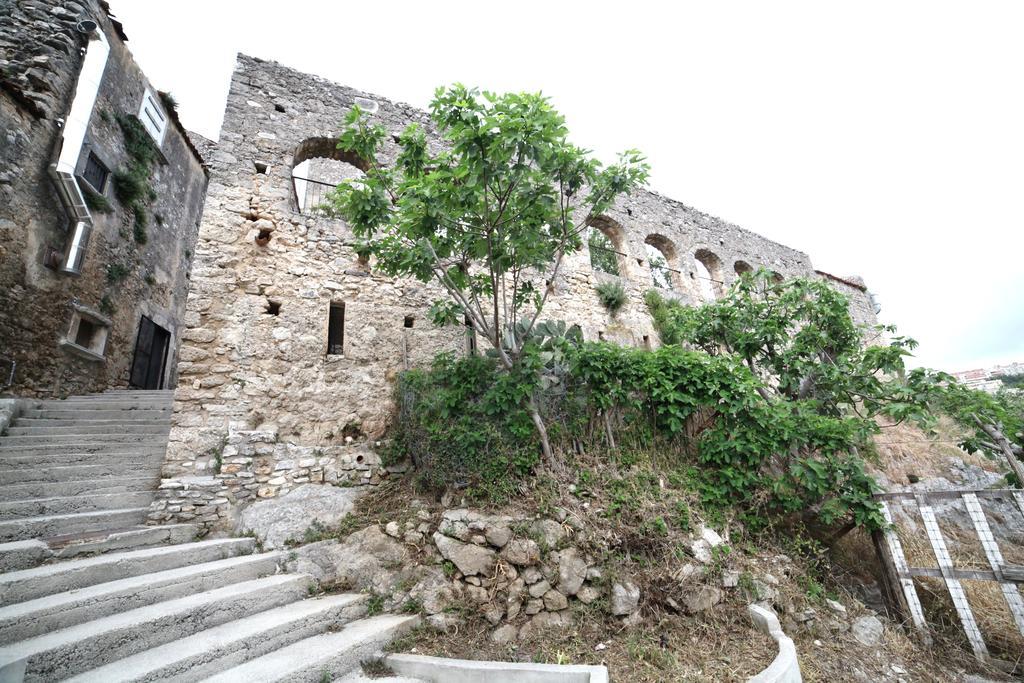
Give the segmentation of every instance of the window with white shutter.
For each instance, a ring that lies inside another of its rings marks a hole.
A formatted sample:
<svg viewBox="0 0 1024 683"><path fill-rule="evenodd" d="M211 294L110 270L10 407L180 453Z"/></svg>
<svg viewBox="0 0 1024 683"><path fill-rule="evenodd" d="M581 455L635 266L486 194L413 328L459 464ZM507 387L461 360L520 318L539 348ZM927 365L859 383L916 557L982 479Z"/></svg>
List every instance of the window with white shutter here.
<svg viewBox="0 0 1024 683"><path fill-rule="evenodd" d="M158 146L161 145L167 126L167 117L163 112L156 97L147 89L144 94L138 117L147 131L153 138Z"/></svg>

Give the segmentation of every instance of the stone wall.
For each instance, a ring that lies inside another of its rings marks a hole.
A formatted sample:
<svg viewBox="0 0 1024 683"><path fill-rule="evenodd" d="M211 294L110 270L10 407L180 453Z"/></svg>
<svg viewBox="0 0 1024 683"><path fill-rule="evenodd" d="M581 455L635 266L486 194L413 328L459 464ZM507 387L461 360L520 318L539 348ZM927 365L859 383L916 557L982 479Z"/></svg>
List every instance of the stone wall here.
<svg viewBox="0 0 1024 683"><path fill-rule="evenodd" d="M156 506L154 520L174 519L184 486L209 486L209 500L226 500L220 513L247 499L280 495L298 483L342 478L358 456L373 459L365 445L384 433L391 413L393 379L404 368L425 363L441 350L467 353L467 329L432 329L424 318L425 309L441 293L431 285L385 277L354 253L352 233L343 222L300 211L291 172L302 162L303 177L334 182L357 172L334 147L344 115L357 103L394 134L414 120L435 133L425 112L251 57L239 56L230 90L220 141L208 155L211 175L189 297L170 444L164 470L168 495ZM766 267L782 276L815 276L809 256L652 192L642 191L617 203L599 223L618 251L618 277L593 269L587 249L568 257L544 316L580 324L587 339L605 339L631 345L656 345L657 337L641 297L653 284L645 244L658 244L671 269L672 295L691 304L705 297L695 258L703 258L717 289L728 286L744 268ZM594 285L611 279L623 283L629 302L613 318L599 304ZM344 303L344 353L327 354L329 308ZM398 146L389 139L382 152L384 162L394 158ZM299 186L298 193L309 198L308 187ZM356 479L371 478L372 466Z"/></svg>
<svg viewBox="0 0 1024 683"><path fill-rule="evenodd" d="M174 386L177 349L193 250L208 179L199 156L172 114L150 182L154 198L149 202L145 244L140 244L133 235L133 214L118 203L113 190L113 174L128 164L124 135L116 117L137 115L146 89L156 93L124 44L124 33L99 0L44 2L37 0L5 0L0 3L0 181L0 355L18 362L12 394L28 396L59 396L127 386L141 315L172 332L169 355L164 372L165 386ZM76 172L81 175L91 152L111 171L102 193L113 209L109 214L92 211L94 224L81 275L68 275L53 268L53 255L63 254L70 235L69 220L47 171L73 98L87 39L75 26L85 18L96 21L111 47ZM110 324L102 359L85 354L65 343L76 311L87 311Z"/></svg>

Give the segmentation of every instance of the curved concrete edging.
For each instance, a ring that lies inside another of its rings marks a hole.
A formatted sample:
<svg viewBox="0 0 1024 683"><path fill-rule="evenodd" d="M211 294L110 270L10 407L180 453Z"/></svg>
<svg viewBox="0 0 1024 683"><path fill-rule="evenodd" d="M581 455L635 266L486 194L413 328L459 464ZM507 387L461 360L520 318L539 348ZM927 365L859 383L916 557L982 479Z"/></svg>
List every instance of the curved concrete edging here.
<svg viewBox="0 0 1024 683"><path fill-rule="evenodd" d="M535 664L487 661L461 660L405 654L392 654L385 657L384 662L395 674L422 679L434 683L478 683L483 680L489 683L608 683L608 672L605 666Z"/></svg>
<svg viewBox="0 0 1024 683"><path fill-rule="evenodd" d="M748 608L748 612L757 628L771 637L777 642L779 650L771 665L758 674L748 680L748 683L803 683L794 643L783 631L777 617L773 611L759 605L751 604Z"/></svg>

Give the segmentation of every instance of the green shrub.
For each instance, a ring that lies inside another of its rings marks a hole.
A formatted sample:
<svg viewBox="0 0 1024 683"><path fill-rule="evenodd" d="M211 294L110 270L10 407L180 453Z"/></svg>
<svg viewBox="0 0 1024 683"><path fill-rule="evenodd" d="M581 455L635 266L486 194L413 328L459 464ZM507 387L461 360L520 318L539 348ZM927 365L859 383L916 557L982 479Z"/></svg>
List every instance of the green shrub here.
<svg viewBox="0 0 1024 683"><path fill-rule="evenodd" d="M141 245L146 243L148 240L148 234L146 230L147 222L147 215L144 210L138 209L135 212L133 223L133 236L136 242Z"/></svg>
<svg viewBox="0 0 1024 683"><path fill-rule="evenodd" d="M601 304L614 316L620 310L627 300L626 292L622 284L618 282L613 281L600 283L595 287Z"/></svg>
<svg viewBox="0 0 1024 683"><path fill-rule="evenodd" d="M130 269L126 266L122 264L108 264L106 275L108 283L112 284L116 284L124 280L130 272Z"/></svg>
<svg viewBox="0 0 1024 683"><path fill-rule="evenodd" d="M112 212L113 208L107 198L93 189L85 183L79 183L80 188L86 205L91 212L96 213L108 214Z"/></svg>
<svg viewBox="0 0 1024 683"><path fill-rule="evenodd" d="M470 496L498 501L507 500L513 495L517 481L530 472L540 459L531 421L519 399L532 383L523 377L500 371L495 361L489 357L473 356L457 360L449 354L440 354L429 370L410 370L401 375L396 387L399 415L394 425L388 462L396 456L410 458L417 467L418 482L426 488L442 489L450 485L466 490Z"/></svg>
<svg viewBox="0 0 1024 683"><path fill-rule="evenodd" d="M113 179L114 183L115 194L124 207L131 208L147 194L147 183L148 179L131 170L119 170L114 173Z"/></svg>

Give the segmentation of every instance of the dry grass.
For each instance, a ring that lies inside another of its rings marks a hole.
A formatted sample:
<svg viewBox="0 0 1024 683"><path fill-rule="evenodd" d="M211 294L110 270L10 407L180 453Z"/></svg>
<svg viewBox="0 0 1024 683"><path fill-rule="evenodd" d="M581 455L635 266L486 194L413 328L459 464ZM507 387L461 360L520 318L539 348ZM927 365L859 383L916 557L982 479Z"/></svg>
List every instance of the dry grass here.
<svg viewBox="0 0 1024 683"><path fill-rule="evenodd" d="M1013 619L999 585L992 581L961 580L975 619L986 643L993 655L1014 665L1018 675L1024 674L1021 661L1024 656L1024 641ZM951 652L970 653L970 647L943 580L930 577L916 577L915 581L929 626L934 632L938 642L936 647ZM913 567L938 569L934 553L927 539L915 504L908 500L902 508L906 517L897 518L896 531L901 541L908 564ZM990 566L980 542L972 529L965 529L951 523L940 514L938 519L954 568L988 570ZM1019 546L1004 541L1001 545L1005 556L1015 558L1020 556ZM961 500L947 507L966 514Z"/></svg>
<svg viewBox="0 0 1024 683"><path fill-rule="evenodd" d="M969 465L975 465L987 471L1000 472L999 464L979 453L970 454L958 447L954 442L963 437L964 431L948 418L942 417L939 422L932 437L914 425L904 424L884 428L882 433L875 438L877 458L873 464L875 469L885 474L894 484L903 485L911 483L911 476L920 479L940 477L950 478L950 460L956 458Z"/></svg>
<svg viewBox="0 0 1024 683"><path fill-rule="evenodd" d="M489 639L494 629L475 607L461 606L464 622L450 634L422 628L396 643L397 649L431 655L476 659L606 664L614 680L641 683L671 681L741 681L767 666L777 652L772 641L752 628L745 609L750 597L743 588L729 589L722 604L700 615L681 615L667 607L667 598L681 598L675 571L688 560L685 550L690 532L706 522L727 536L733 551L698 580L717 586L724 568L741 572L747 582L770 573L778 579L776 604L787 633L795 640L806 682L869 680L950 681L969 671L1003 681L1000 671L979 666L972 656L942 584L922 598L936 624L937 647L922 648L908 633L888 622L879 647L863 647L847 631L849 621L873 613L828 577L847 572L865 583L873 582L878 570L870 540L862 531L849 534L837 550L841 569L801 560L787 531L768 533L757 539L748 537L740 526L727 518L708 519L684 481L672 480L665 463L618 461L605 456L580 458L575 470L538 476L523 488L514 505L490 511L517 517L550 516L558 508L582 523L584 531L570 541L598 561L609 578L629 575L642 586L644 624L630 629L608 616L602 599L587 607L573 601L574 627L546 632L529 641L500 646ZM467 504L458 498L442 501L414 488L407 477L397 477L363 497L357 509L355 526L413 519L419 509L429 511L435 524L442 510ZM881 445L877 465L893 478L949 476L949 456L992 470L994 465L980 456L971 456L948 444L916 444ZM993 651L1006 658L1010 648L1024 649L1012 636L1010 617L995 584L968 587L969 600L986 614L978 619ZM909 521L898 530L911 566L935 567L935 560L915 504L905 506ZM988 568L987 560L973 535L943 524L953 560L965 568ZM923 432L907 426L886 431L881 440L908 441L925 439ZM826 594L840 599L851 610L847 620L834 619L822 600ZM791 616L812 607L819 616L807 622L796 622ZM577 496L567 493L569 482L578 486ZM1018 548L1004 548L1004 556L1016 556ZM778 553L782 550L797 559L792 562ZM894 674L894 665L908 673Z"/></svg>
<svg viewBox="0 0 1024 683"><path fill-rule="evenodd" d="M488 636L494 627L471 611L462 625L448 634L423 628L393 646L404 651L414 649L420 654L471 659L604 665L608 667L612 680L640 683L661 683L667 681L745 681L769 664L775 653L774 641L751 627L743 601L730 599L711 612L698 616L664 615L657 620L649 619L642 627L627 629L617 620L607 616L599 605L575 605L573 627L544 632L531 639L508 645L494 644ZM606 646L598 651L598 643Z"/></svg>
<svg viewBox="0 0 1024 683"><path fill-rule="evenodd" d="M976 621L991 655L1009 665L1009 670L1004 672L994 664L984 666L973 661L973 667L984 675L1000 679L1004 673L1019 678L1024 676L1024 639L1017 630L998 584L993 582L961 580L963 586ZM916 577L914 581L935 641L934 649L949 652L961 652L966 659L971 651L970 646L943 579L930 577Z"/></svg>

